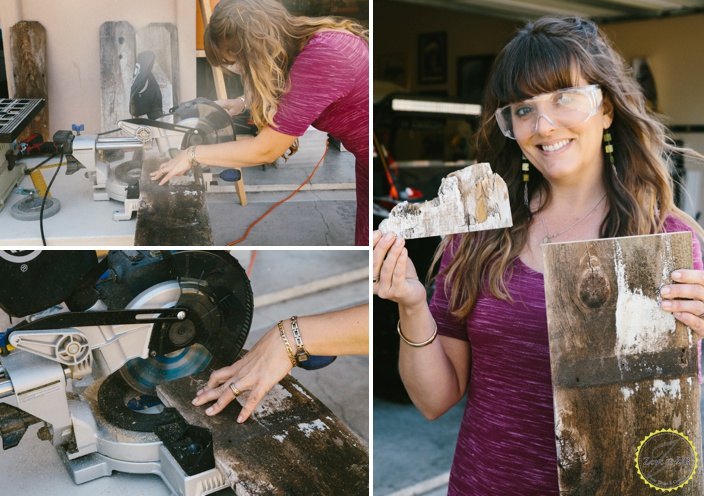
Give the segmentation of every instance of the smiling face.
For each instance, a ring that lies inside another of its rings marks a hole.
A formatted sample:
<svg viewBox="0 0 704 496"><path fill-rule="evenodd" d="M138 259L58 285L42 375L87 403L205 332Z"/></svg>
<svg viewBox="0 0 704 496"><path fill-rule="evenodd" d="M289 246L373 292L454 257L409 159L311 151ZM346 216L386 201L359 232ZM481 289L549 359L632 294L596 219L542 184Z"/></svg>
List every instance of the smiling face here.
<svg viewBox="0 0 704 496"><path fill-rule="evenodd" d="M581 123L570 127L562 127L549 118L539 115L532 134L518 136L517 143L528 160L551 184L589 184L600 177L603 166L603 156L601 150L603 131L611 125L612 115L608 108L608 102L604 101L593 116ZM584 86L591 84L581 75L574 79L574 86ZM537 110L542 112L541 105L550 103L538 101Z"/></svg>

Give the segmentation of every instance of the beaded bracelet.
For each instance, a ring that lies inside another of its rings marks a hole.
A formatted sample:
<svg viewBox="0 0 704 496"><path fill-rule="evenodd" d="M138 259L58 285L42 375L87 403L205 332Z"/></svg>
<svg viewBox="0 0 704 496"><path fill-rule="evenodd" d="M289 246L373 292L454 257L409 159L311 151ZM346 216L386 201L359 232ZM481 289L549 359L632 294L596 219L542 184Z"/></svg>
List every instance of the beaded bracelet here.
<svg viewBox="0 0 704 496"><path fill-rule="evenodd" d="M418 348L426 346L434 341L437 335L437 325L433 319L434 326L434 330L431 336L427 340L420 342L414 342L407 339L402 332L400 325L400 318L397 324L397 330L399 335L404 342L410 346Z"/></svg>
<svg viewBox="0 0 704 496"><path fill-rule="evenodd" d="M297 365L296 357L294 354L286 335L283 324L281 319L277 324L280 336L286 348L288 355L293 367Z"/></svg>

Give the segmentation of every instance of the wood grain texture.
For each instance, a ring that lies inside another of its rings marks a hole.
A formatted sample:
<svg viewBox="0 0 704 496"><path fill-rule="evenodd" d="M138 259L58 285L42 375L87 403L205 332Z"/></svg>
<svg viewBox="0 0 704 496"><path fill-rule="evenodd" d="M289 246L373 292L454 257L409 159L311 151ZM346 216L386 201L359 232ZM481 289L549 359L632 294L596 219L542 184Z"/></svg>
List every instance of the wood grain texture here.
<svg viewBox="0 0 704 496"><path fill-rule="evenodd" d="M195 407L190 403L196 391L207 382L208 372L157 386L158 395L166 405L175 407L189 423L212 430L216 465L226 476L237 495L302 495L306 494L327 495L368 495L369 457L366 448L352 432L326 407L289 375L270 391L250 418L243 425L234 422L241 407L235 400L217 416L209 417L204 414L205 407Z"/></svg>
<svg viewBox="0 0 704 496"><path fill-rule="evenodd" d="M149 50L155 53L155 63L152 71L162 93L163 112L165 113L180 102L180 72L178 56L178 35L176 26L171 23L151 23L138 31L136 37L136 54Z"/></svg>
<svg viewBox="0 0 704 496"><path fill-rule="evenodd" d="M47 52L46 29L37 21L21 21L10 27L10 49L13 68L13 78L15 86L15 93L14 98L39 98L44 99L48 102L17 139L21 140L34 132L41 134L46 142L51 140L49 129L48 82L47 69Z"/></svg>
<svg viewBox="0 0 704 496"><path fill-rule="evenodd" d="M116 128L119 120L131 117L129 109L130 88L134 74L136 53L135 48L136 43L134 30L131 24L125 21L111 21L102 23L100 30L100 63L101 85L101 131L105 132Z"/></svg>
<svg viewBox="0 0 704 496"><path fill-rule="evenodd" d="M419 203L402 202L394 207L387 218L380 223L379 230L383 233L393 232L399 237L410 239L507 227L513 225L507 187L504 181L499 175L492 172L488 162L470 166L450 174L442 180L437 197L430 201Z"/></svg>
<svg viewBox="0 0 704 496"><path fill-rule="evenodd" d="M140 182L140 203L135 234L135 246L213 246L212 233L205 198L205 186L199 173L194 177L183 176L173 178L170 183L159 187L158 182L150 179L149 174L158 168L163 160L153 158L144 160Z"/></svg>
<svg viewBox="0 0 704 496"><path fill-rule="evenodd" d="M692 268L692 253L690 232L581 242L543 245L545 265L545 285L555 411L555 422L560 490L561 495L662 495L662 488L668 484L682 483L682 475L691 473L694 452L681 437L672 434L657 455L643 457L656 438L644 443L652 433L662 429L671 429L688 437L696 448L700 463L692 479L676 491L678 495L704 495L704 480L701 469L701 435L696 342L687 328L659 308L659 287L671 282L669 275L676 268ZM640 450L640 464L644 477L636 469L636 454Z"/></svg>

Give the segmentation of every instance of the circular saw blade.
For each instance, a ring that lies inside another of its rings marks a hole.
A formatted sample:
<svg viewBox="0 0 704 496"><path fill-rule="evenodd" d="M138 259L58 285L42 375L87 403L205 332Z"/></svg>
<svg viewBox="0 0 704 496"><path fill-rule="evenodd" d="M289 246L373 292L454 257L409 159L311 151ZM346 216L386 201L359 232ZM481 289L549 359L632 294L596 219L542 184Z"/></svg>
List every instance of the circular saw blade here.
<svg viewBox="0 0 704 496"><path fill-rule="evenodd" d="M143 393L153 393L158 384L199 373L207 367L218 368L232 363L244 345L251 323L253 312L253 297L249 281L244 270L235 259L226 252L205 252L183 251L173 253L171 259L174 275L181 289L179 298L170 305L188 308L189 318L185 321L165 325L161 331L156 325L153 332L160 332L161 339L167 340L167 345L179 348L172 352L143 359L139 358L128 361L119 371L129 386ZM193 344L181 347L185 343Z"/></svg>

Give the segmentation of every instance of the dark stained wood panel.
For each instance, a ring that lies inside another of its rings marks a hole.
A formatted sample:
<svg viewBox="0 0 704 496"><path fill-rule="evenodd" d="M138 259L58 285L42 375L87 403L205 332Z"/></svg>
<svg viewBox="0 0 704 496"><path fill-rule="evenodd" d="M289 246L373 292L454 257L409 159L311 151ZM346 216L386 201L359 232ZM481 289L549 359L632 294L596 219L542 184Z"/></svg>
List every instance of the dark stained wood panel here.
<svg viewBox="0 0 704 496"><path fill-rule="evenodd" d="M293 378L288 376L272 389L249 419L240 425L235 420L242 406L235 400L218 415L209 418L204 412L206 407L194 407L191 403L196 391L207 382L208 372L198 375L159 385L157 389L159 397L169 406L175 407L189 423L212 430L216 465L226 476L237 494L298 495L368 495L369 457L367 449L353 433L325 406Z"/></svg>

